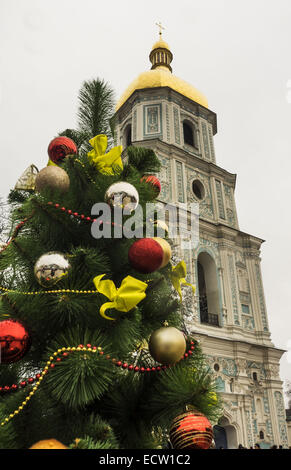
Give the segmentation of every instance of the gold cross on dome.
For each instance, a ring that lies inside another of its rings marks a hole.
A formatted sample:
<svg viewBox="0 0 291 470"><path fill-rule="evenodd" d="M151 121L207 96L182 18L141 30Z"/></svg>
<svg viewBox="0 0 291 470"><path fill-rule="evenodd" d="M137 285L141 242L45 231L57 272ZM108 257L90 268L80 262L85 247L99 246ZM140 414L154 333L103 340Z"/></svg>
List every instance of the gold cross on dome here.
<svg viewBox="0 0 291 470"><path fill-rule="evenodd" d="M162 35L162 30L166 30L165 29L162 25L161 22L155 24L159 27L159 34L161 38Z"/></svg>

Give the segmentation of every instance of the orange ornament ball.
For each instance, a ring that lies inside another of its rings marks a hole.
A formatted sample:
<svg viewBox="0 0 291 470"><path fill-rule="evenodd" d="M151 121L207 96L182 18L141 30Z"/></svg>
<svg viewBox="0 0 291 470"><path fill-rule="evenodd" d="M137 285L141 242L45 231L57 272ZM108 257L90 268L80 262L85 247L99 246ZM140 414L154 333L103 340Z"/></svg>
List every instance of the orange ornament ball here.
<svg viewBox="0 0 291 470"><path fill-rule="evenodd" d="M55 439L45 439L47 440L42 440L36 443L29 448L30 449L68 449L68 447L62 444L62 443Z"/></svg>
<svg viewBox="0 0 291 470"><path fill-rule="evenodd" d="M178 416L173 421L170 430L170 441L174 449L209 449L213 439L213 430L210 421L201 413L197 411L189 411Z"/></svg>

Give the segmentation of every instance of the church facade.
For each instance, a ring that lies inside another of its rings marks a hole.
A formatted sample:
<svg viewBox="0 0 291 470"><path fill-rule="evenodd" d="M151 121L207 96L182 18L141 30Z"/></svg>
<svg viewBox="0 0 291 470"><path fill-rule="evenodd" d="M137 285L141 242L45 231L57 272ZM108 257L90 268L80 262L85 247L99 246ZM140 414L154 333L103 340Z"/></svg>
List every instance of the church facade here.
<svg viewBox="0 0 291 470"><path fill-rule="evenodd" d="M116 112L117 143L124 146L135 145L153 148L161 162L161 170L158 176L163 187L159 197L162 203L182 204L199 203L199 243L193 249L183 248L179 238L173 240L175 254L186 261L187 269L187 280L196 286L195 296L184 288L185 320L188 328L201 343L202 348L215 375L217 386L224 400L224 415L215 426L216 447L237 448L239 444L249 448L258 442L263 449L276 444L288 448L288 439L282 385L279 374L279 361L284 351L276 348L271 340L266 309L260 263L260 251L263 240L240 230L235 201L236 176L219 166L216 161L213 137L217 131L217 118L215 113L209 109L206 97L193 87L172 74L171 62L173 57L169 47L161 36L150 52L151 70L142 73L128 88L118 102Z"/></svg>

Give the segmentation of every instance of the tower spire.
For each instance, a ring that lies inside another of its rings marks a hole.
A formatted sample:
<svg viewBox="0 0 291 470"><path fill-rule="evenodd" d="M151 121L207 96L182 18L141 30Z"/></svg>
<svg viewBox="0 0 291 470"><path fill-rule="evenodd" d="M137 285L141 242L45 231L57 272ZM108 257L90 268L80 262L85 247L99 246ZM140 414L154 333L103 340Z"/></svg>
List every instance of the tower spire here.
<svg viewBox="0 0 291 470"><path fill-rule="evenodd" d="M156 23L156 27L157 25L159 29L159 39L162 39L162 30L166 30L165 29L162 25L160 21L159 23Z"/></svg>
<svg viewBox="0 0 291 470"><path fill-rule="evenodd" d="M168 69L172 73L172 68L170 64L172 63L173 55L168 45L162 38L162 32L165 28L162 26L161 22L155 24L159 29L159 39L154 45L151 51L149 58L152 64L151 69L161 68Z"/></svg>

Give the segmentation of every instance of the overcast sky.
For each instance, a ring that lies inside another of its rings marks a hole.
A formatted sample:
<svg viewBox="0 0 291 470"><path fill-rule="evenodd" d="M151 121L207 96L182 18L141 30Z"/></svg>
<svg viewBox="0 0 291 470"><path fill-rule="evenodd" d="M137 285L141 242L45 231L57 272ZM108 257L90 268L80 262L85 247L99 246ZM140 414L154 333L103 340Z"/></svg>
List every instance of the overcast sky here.
<svg viewBox="0 0 291 470"><path fill-rule="evenodd" d="M173 72L199 89L207 96L210 109L218 114L218 133L215 137L217 164L237 175L236 199L240 229L267 240L262 246L262 270L272 339L277 347L291 350L291 252L290 248L291 90L291 0L285 0L145 0L100 1L91 0L0 0L0 161L1 181L0 195L5 196L26 167L33 163L40 169L47 164L47 144L61 130L75 126L77 95L82 81L98 77L103 78L114 87L117 98L139 73L149 69L148 55L153 44L158 38L156 22L161 21L166 28L163 37L169 44L174 55ZM289 364L286 353L281 362L281 377L291 379L291 352Z"/></svg>

